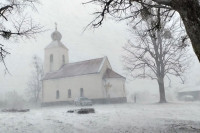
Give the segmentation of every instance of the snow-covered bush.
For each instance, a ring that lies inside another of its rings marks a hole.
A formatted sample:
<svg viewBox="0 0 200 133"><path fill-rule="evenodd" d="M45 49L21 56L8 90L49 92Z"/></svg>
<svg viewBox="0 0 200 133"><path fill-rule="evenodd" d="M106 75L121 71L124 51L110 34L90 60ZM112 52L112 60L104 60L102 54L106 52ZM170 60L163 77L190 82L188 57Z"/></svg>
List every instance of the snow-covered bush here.
<svg viewBox="0 0 200 133"><path fill-rule="evenodd" d="M5 101L7 109L8 108L19 109L23 108L23 107L25 103L25 101L22 96L21 96L15 91L11 91L13 92L8 92L5 97Z"/></svg>

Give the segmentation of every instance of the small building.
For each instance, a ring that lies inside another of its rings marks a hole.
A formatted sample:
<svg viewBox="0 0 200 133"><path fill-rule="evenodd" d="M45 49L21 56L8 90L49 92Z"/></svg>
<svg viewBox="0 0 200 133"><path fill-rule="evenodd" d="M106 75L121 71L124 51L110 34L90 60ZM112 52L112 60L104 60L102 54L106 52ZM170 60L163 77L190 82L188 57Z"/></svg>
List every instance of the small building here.
<svg viewBox="0 0 200 133"><path fill-rule="evenodd" d="M42 89L42 103L43 105L68 103L72 103L76 97L86 97L90 99L95 103L105 103L109 102L114 103L122 103L127 101L125 90L125 77L122 76L114 71L111 66L107 57L105 57L94 59L76 62L69 63L68 51L67 47L61 42L62 34L56 30L51 34L52 42L45 48L44 69L45 75L42 81L43 86Z"/></svg>
<svg viewBox="0 0 200 133"><path fill-rule="evenodd" d="M178 98L179 100L183 100L188 101L188 100L192 101L190 100L195 101L200 100L200 86L195 86L197 87L191 87L183 88L182 90L178 91Z"/></svg>

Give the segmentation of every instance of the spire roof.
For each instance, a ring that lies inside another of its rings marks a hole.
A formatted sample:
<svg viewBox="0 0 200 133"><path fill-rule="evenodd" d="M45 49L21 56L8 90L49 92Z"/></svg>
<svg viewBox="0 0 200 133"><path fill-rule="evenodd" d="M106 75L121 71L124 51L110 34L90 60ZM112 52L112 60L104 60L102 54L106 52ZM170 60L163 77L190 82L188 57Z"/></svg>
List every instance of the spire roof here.
<svg viewBox="0 0 200 133"><path fill-rule="evenodd" d="M52 41L48 46L47 45L45 49L50 48L56 47L60 47L64 48L68 50L65 45L61 42L62 37L61 33L57 30L57 23L55 23L55 30L51 35Z"/></svg>
<svg viewBox="0 0 200 133"><path fill-rule="evenodd" d="M61 34L57 29L57 23L55 23L55 30L51 35L52 40L54 41L58 40L56 41L60 41L62 39L62 35Z"/></svg>

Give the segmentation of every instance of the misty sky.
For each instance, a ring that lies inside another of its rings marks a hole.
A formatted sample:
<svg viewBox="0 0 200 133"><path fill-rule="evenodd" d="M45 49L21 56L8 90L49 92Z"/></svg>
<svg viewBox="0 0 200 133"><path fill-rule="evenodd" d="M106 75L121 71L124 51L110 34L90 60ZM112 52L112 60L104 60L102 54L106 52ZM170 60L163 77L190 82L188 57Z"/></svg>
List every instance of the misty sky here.
<svg viewBox="0 0 200 133"><path fill-rule="evenodd" d="M0 91L1 95L0 96L4 95L5 92L14 90L22 94L27 87L27 82L30 77L32 70L31 62L33 55L37 55L43 59L44 59L44 47L48 45L51 41L51 34L55 28L54 23L57 22L58 24L58 29L62 35L62 41L66 46L69 50L69 58L70 62L80 61L83 60L107 56L114 70L119 73L125 75L125 74L121 60L122 51L122 47L127 41L131 36L128 31L128 27L125 22L116 22L108 18L100 28L96 29L88 29L83 33L84 27L91 21L94 16L90 15L97 9L94 5L82 5L83 1L77 0L73 1L69 0L42 0L40 5L38 7L38 12L31 14L36 21L40 22L44 26L47 31L36 36L36 39L19 41L17 43L13 40L9 41L4 41L3 39L3 44L6 44L6 48L12 53L6 59L6 63L11 75L9 74L4 75L3 64L0 64ZM127 86L127 92L142 91L158 92L158 87L156 81L148 80L135 80L131 82L128 79ZM200 74L200 66L197 60L195 56L193 65L186 75L187 75L186 86L190 86L195 84L199 80ZM172 82L173 87L180 85L178 80L174 80L173 84Z"/></svg>

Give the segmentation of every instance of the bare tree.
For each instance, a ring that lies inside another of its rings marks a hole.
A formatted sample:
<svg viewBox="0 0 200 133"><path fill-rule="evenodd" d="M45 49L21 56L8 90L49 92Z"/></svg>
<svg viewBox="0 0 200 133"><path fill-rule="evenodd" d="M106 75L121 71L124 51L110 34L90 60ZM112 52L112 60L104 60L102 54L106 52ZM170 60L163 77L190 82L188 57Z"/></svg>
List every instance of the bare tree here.
<svg viewBox="0 0 200 133"><path fill-rule="evenodd" d="M43 27L39 24L35 23L32 19L30 12L30 11L34 10L37 11L35 5L37 2L38 4L38 0L2 0L0 3L0 37L1 35L2 39L6 39L15 38L15 39L19 37L24 38L30 38L35 37L34 35L41 32ZM6 56L6 55L10 54L9 51L6 50L4 45L2 44L0 44L0 62L3 62L6 68L6 66L4 60L4 59Z"/></svg>
<svg viewBox="0 0 200 133"><path fill-rule="evenodd" d="M141 15L145 17L147 16L151 17L155 15L150 12L151 9L163 9L162 15L166 17L165 21L170 21L176 12L180 15L185 26L186 31L191 41L194 51L196 55L200 62L200 22L199 18L200 14L200 4L199 0L90 0L90 1L86 3L92 3L99 6L99 10L96 12L94 12L95 18L89 25L91 25L94 27L99 27L102 23L105 18L109 15L118 20L125 20L130 19L128 20L134 21L138 23L142 20L138 19L138 15ZM182 39L185 40L186 38Z"/></svg>
<svg viewBox="0 0 200 133"><path fill-rule="evenodd" d="M42 87L42 83L41 80L43 76L44 73L43 68L42 62L40 58L38 56L34 56L33 58L33 62L32 64L34 67L34 72L33 70L32 75L28 83L28 86L27 91L30 97L30 99L34 99L34 103L35 101L36 103L40 100L40 96Z"/></svg>
<svg viewBox="0 0 200 133"><path fill-rule="evenodd" d="M171 26L167 25L160 13L161 13L160 9L152 11L158 15L144 20L141 27L137 28L138 27L133 27L133 32L136 37L136 42L129 41L127 45L124 47L125 53L123 57L124 61L125 68L129 71L132 77L137 78L150 78L153 80L157 80L159 87L160 99L160 103L166 103L165 92L164 77L168 78L171 83L170 74L180 78L182 82L184 82L184 78L183 74L189 66L189 60L190 56L187 53L187 48L180 48L180 44L182 43L181 34L185 34L178 31L176 24L178 23L173 23ZM159 22L159 28L153 28L158 24Z"/></svg>

